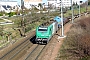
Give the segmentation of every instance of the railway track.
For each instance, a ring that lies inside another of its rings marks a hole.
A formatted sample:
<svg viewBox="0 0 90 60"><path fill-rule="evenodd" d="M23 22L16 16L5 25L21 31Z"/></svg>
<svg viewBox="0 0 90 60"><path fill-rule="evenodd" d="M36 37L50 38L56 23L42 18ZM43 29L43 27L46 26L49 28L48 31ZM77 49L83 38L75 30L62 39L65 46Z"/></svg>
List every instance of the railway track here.
<svg viewBox="0 0 90 60"><path fill-rule="evenodd" d="M18 58L19 55L19 58L23 56L20 56L20 54L25 54L26 49L27 50L33 45L30 41L30 40L34 35L34 39L35 38L34 34L35 36L35 32L33 32L31 36L27 36L27 38L25 38L25 40L14 48L5 54L1 57L0 56L0 60L15 60L13 59L17 60L15 58L19 59Z"/></svg>
<svg viewBox="0 0 90 60"><path fill-rule="evenodd" d="M47 45L36 45L34 49L33 47L33 50L30 52L29 53L24 60L37 60L41 53L45 47Z"/></svg>

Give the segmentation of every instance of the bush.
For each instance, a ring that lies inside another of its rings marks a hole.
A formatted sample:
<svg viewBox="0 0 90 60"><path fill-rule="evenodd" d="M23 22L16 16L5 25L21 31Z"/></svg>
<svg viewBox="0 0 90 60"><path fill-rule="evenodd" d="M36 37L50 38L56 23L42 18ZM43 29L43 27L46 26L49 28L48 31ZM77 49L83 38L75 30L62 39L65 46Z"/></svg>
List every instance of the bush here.
<svg viewBox="0 0 90 60"><path fill-rule="evenodd" d="M58 57L59 59L64 60L80 60L78 59L82 60L85 59L89 60L90 58L90 20L89 22L90 18L84 18L80 20L76 23L78 24L74 24L71 28L70 32L68 32L66 39L65 39L61 49L60 48L60 53Z"/></svg>
<svg viewBox="0 0 90 60"><path fill-rule="evenodd" d="M0 16L2 16L4 15L0 13Z"/></svg>
<svg viewBox="0 0 90 60"><path fill-rule="evenodd" d="M8 17L14 16L12 15L16 15L16 12L11 12L7 14L10 16Z"/></svg>

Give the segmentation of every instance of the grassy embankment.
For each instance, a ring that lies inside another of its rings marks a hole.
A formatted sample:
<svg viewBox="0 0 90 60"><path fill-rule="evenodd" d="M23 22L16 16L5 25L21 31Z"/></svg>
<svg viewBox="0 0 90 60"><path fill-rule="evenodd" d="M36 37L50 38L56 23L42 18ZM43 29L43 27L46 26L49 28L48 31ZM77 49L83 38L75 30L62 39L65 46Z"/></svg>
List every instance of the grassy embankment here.
<svg viewBox="0 0 90 60"><path fill-rule="evenodd" d="M79 21L75 22L77 24L73 24L70 30L67 34L67 36L64 40L61 48L60 49L57 57L56 60L90 60L90 16L89 18L90 14L89 16L84 16L77 20ZM90 7L88 8L89 10L90 8Z"/></svg>

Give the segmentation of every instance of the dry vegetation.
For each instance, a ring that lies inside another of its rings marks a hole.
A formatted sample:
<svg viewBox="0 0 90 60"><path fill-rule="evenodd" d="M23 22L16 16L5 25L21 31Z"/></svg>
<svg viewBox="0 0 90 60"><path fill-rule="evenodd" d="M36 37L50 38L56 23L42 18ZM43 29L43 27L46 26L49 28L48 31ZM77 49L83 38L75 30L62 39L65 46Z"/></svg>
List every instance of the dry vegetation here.
<svg viewBox="0 0 90 60"><path fill-rule="evenodd" d="M13 23L14 21L14 24L2 25L0 25L0 48L6 46L8 43L8 45L13 43L19 40L19 38L23 38L27 33L35 29L36 29L36 27L45 22L49 20L55 16L59 15L60 14L56 12L50 13L38 13L40 14L36 13L38 14L32 12L32 14L28 14L24 16L24 18L21 16L8 17L4 17L4 18L12 21Z"/></svg>
<svg viewBox="0 0 90 60"><path fill-rule="evenodd" d="M62 47L62 49L61 47L57 58L55 59L58 60L90 60L90 17L85 17L79 20L80 21L74 22L77 24L73 24L70 31L68 33L66 39L65 39L63 44Z"/></svg>

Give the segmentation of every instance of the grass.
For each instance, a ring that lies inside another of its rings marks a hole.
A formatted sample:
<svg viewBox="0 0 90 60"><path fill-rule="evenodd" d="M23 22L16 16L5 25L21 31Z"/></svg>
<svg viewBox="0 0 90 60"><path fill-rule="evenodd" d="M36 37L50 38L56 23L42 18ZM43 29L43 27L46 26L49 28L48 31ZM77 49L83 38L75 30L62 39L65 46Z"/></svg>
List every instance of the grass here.
<svg viewBox="0 0 90 60"><path fill-rule="evenodd" d="M7 45L9 42L8 41L3 44L0 44L0 48L1 47L3 46L3 47Z"/></svg>
<svg viewBox="0 0 90 60"><path fill-rule="evenodd" d="M79 60L90 60L90 56L86 57L85 57Z"/></svg>
<svg viewBox="0 0 90 60"><path fill-rule="evenodd" d="M4 20L2 19L0 19L0 22L4 22Z"/></svg>
<svg viewBox="0 0 90 60"><path fill-rule="evenodd" d="M2 36L0 36L0 40L2 40Z"/></svg>
<svg viewBox="0 0 90 60"><path fill-rule="evenodd" d="M72 16L72 10L69 10L69 12L68 10L66 14L64 14L64 17ZM73 14L75 15L79 14L79 9L73 9ZM86 11L86 9L85 8L81 8L80 11L80 13L82 13ZM88 8L89 8L89 7L88 6Z"/></svg>

